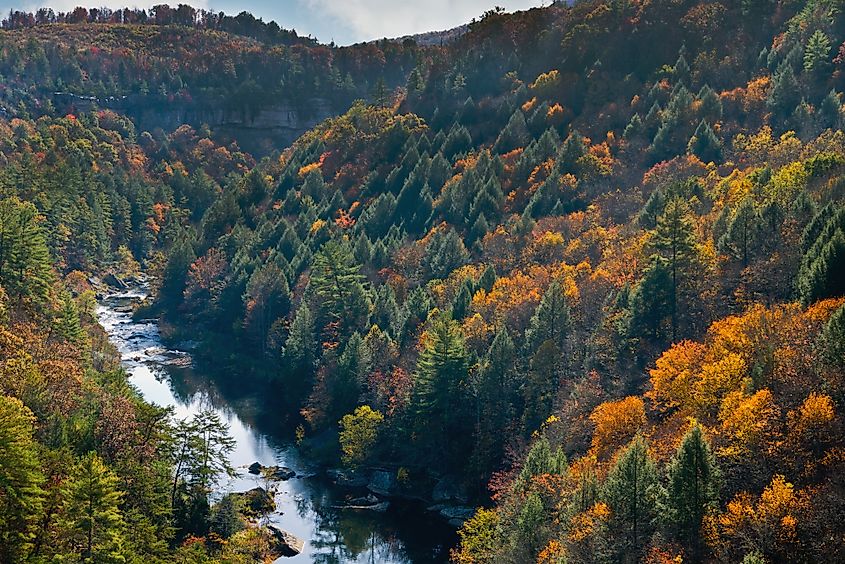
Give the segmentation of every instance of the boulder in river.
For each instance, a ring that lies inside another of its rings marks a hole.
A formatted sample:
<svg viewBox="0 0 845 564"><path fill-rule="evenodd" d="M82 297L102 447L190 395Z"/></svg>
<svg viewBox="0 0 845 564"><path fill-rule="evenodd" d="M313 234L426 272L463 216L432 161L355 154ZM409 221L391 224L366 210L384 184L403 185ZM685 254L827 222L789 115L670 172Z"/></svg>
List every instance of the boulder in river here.
<svg viewBox="0 0 845 564"><path fill-rule="evenodd" d="M113 273L109 273L104 276L103 281L108 285L116 289L123 290L128 289L128 285L120 278Z"/></svg>
<svg viewBox="0 0 845 564"><path fill-rule="evenodd" d="M336 484L341 487L358 488L366 487L369 481L368 477L364 474L353 471L351 471L340 469L331 469L327 471L328 477Z"/></svg>
<svg viewBox="0 0 845 564"><path fill-rule="evenodd" d="M452 477L447 476L439 480L434 487L432 494L432 499L436 502L441 502L456 501L462 503L467 503L468 497L465 488L459 484L458 480Z"/></svg>
<svg viewBox="0 0 845 564"><path fill-rule="evenodd" d="M266 473L271 480L286 481L297 476L296 472L289 468L284 466L272 466L264 469Z"/></svg>
<svg viewBox="0 0 845 564"><path fill-rule="evenodd" d="M291 557L299 555L304 550L304 541L294 535L271 524L266 527L270 533L271 547L273 554L286 557Z"/></svg>
<svg viewBox="0 0 845 564"><path fill-rule="evenodd" d="M276 506L274 496L264 488L257 487L245 492L240 492L231 494L242 498L244 503L244 512L253 515L260 515L270 513L276 510Z"/></svg>
<svg viewBox="0 0 845 564"><path fill-rule="evenodd" d="M462 526L464 522L471 518L475 512L474 508L463 506L439 504L427 508L431 511L437 512L453 526L458 527Z"/></svg>
<svg viewBox="0 0 845 564"><path fill-rule="evenodd" d="M366 487L373 493L384 496L388 496L392 494L396 486L396 482L394 474L385 470L374 470Z"/></svg>
<svg viewBox="0 0 845 564"><path fill-rule="evenodd" d="M293 478L297 475L295 471L285 466L264 466L256 461L248 467L248 473L255 475L262 475L270 480L277 481L286 481Z"/></svg>

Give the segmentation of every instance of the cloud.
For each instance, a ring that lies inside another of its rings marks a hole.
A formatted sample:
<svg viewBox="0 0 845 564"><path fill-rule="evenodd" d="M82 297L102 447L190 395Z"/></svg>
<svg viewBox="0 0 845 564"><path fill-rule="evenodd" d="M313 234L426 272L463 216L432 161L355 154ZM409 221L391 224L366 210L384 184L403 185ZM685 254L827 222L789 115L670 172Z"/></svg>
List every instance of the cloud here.
<svg viewBox="0 0 845 564"><path fill-rule="evenodd" d="M301 0L312 13L312 18L324 14L333 19L335 23L348 29L357 40L362 41L388 37L397 37L425 32L446 30L471 20L497 5L501 6L511 11L539 6L542 2L538 0L451 0L364 0Z"/></svg>

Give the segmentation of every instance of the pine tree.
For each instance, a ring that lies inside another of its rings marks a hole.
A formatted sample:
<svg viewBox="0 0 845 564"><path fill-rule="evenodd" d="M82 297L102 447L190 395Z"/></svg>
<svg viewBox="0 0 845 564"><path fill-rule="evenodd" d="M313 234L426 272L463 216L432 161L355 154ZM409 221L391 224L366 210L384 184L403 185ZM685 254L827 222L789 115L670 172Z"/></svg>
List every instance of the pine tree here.
<svg viewBox="0 0 845 564"><path fill-rule="evenodd" d="M516 397L517 377L515 367L517 355L516 347L506 328L503 324L499 329L482 361L479 376L473 385L478 404L476 425L478 429L478 438L476 442L476 460L481 472L487 472L500 460L504 450L505 436L505 429L514 416L514 404Z"/></svg>
<svg viewBox="0 0 845 564"><path fill-rule="evenodd" d="M603 497L612 512L611 527L619 540L617 549L622 561L638 562L644 543L650 536L654 529L657 510L662 494L655 465L648 452L647 442L638 434L619 456L611 470L604 485Z"/></svg>
<svg viewBox="0 0 845 564"><path fill-rule="evenodd" d="M834 128L839 128L842 122L842 105L839 94L835 89L829 92L822 101L818 109L819 124L822 129Z"/></svg>
<svg viewBox="0 0 845 564"><path fill-rule="evenodd" d="M466 389L468 373L468 358L460 325L447 314L438 312L431 321L425 333L425 345L418 358L415 383L412 401L416 422L415 427L422 457L432 459L440 469L457 469L460 460L465 460L464 453L470 437L466 423Z"/></svg>
<svg viewBox="0 0 845 564"><path fill-rule="evenodd" d="M14 196L0 201L0 283L12 299L28 303L38 307L46 303L53 279L49 253L45 240L45 235L41 225L41 219L35 206L29 202L23 202Z"/></svg>
<svg viewBox="0 0 845 564"><path fill-rule="evenodd" d="M304 392L312 375L316 365L318 345L313 316L309 307L303 303L297 310L292 322L289 335L285 343L282 356L287 370L293 377L293 382L297 384L300 394Z"/></svg>
<svg viewBox="0 0 845 564"><path fill-rule="evenodd" d="M720 162L722 159L722 148L721 143L711 128L703 118L699 125L690 139L687 148L688 152L698 157L705 162Z"/></svg>
<svg viewBox="0 0 845 564"><path fill-rule="evenodd" d="M81 459L69 477L64 487L65 502L63 510L63 537L69 548L80 557L81 561L94 563L121 562L125 555L125 532L123 528L123 517L119 507L124 494L119 490L119 480L95 453L91 452Z"/></svg>
<svg viewBox="0 0 845 564"><path fill-rule="evenodd" d="M85 337L85 333L81 326L79 314L76 302L69 293L65 293L62 297L62 306L55 320L55 330L60 337L70 342L78 344L82 342Z"/></svg>
<svg viewBox="0 0 845 564"><path fill-rule="evenodd" d="M366 323L371 305L369 297L363 285L364 278L350 248L345 242L330 239L315 257L313 263L310 286L320 301L322 311L330 320L340 322L344 329L353 330Z"/></svg>
<svg viewBox="0 0 845 564"><path fill-rule="evenodd" d="M671 291L670 296L671 318L671 335L673 342L677 336L680 314L679 307L683 305L680 295L681 286L686 283L698 261L697 246L694 224L687 204L682 198L674 198L667 203L663 214L659 217L653 241L653 247L667 262L667 266L671 275Z"/></svg>
<svg viewBox="0 0 845 564"><path fill-rule="evenodd" d="M539 304L532 318L526 331L526 344L530 350L536 351L538 347L546 341L550 341L558 351L563 352L565 341L569 333L570 319L570 311L563 288L563 284L559 279L555 279L549 286Z"/></svg>
<svg viewBox="0 0 845 564"><path fill-rule="evenodd" d="M831 41L822 30L816 30L809 38L804 53L803 65L805 72L818 76L822 74L829 69L830 65Z"/></svg>
<svg viewBox="0 0 845 564"><path fill-rule="evenodd" d="M800 101L801 97L801 90L793 69L791 65L783 63L775 74L772 81L772 87L766 104L781 117L787 117L792 113Z"/></svg>
<svg viewBox="0 0 845 564"><path fill-rule="evenodd" d="M751 197L745 196L735 211L724 236L719 241L721 247L728 250L735 258L740 260L743 267L748 266L757 235L757 224L758 216Z"/></svg>
<svg viewBox="0 0 845 564"><path fill-rule="evenodd" d="M17 398L0 395L0 471L0 562L24 562L29 553L35 533L36 522L40 516L44 493L41 487L43 481L35 443L33 436L35 418L30 410Z"/></svg>
<svg viewBox="0 0 845 564"><path fill-rule="evenodd" d="M695 424L685 435L677 451L668 468L668 502L672 527L676 529L679 536L690 550L695 561L700 549L700 530L705 515L718 507L718 500L720 473L708 442L704 436L700 425Z"/></svg>

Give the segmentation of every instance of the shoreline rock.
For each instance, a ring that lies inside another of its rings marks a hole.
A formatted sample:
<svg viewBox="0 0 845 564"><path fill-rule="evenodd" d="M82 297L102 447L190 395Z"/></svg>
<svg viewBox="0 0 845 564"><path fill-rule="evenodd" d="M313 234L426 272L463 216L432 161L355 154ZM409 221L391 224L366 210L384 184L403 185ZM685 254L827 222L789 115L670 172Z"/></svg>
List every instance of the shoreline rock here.
<svg viewBox="0 0 845 564"><path fill-rule="evenodd" d="M271 524L266 526L266 530L270 533L273 553L283 557L293 557L299 555L304 550L304 541L291 533Z"/></svg>

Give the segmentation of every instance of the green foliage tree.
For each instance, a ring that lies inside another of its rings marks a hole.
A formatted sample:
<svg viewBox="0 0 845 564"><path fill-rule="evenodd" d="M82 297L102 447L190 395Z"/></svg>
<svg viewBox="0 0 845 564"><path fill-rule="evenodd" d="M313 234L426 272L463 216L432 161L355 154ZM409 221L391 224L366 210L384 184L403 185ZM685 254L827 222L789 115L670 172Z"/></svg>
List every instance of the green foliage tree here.
<svg viewBox="0 0 845 564"><path fill-rule="evenodd" d="M0 562L24 562L28 556L34 540L36 523L41 514L44 493L42 489L43 478L33 435L33 424L35 419L31 411L18 399L0 395L0 479Z"/></svg>
<svg viewBox="0 0 845 564"><path fill-rule="evenodd" d="M118 477L110 470L96 454L92 452L82 457L70 475L64 487L65 503L63 510L64 519L62 524L63 538L72 552L78 555L81 562L104 563L113 563L124 562L126 557L124 521L119 507L124 494L119 487Z"/></svg>
<svg viewBox="0 0 845 564"><path fill-rule="evenodd" d="M355 409L354 413L345 415L339 423L341 428L339 437L342 453L342 460L345 465L355 467L367 461L372 455L373 448L377 441L380 427L384 421L384 417L379 411L373 410L369 405L364 405Z"/></svg>
<svg viewBox="0 0 845 564"><path fill-rule="evenodd" d="M698 157L704 162L720 162L722 159L722 150L721 143L708 123L702 119L690 140L687 147L688 152Z"/></svg>
<svg viewBox="0 0 845 564"><path fill-rule="evenodd" d="M607 477L603 490L603 497L611 511L611 530L618 540L617 554L620 559L636 562L641 554L644 542L654 531L658 508L662 495L656 467L648 452L648 445L641 435L637 435L619 456Z"/></svg>
<svg viewBox="0 0 845 564"><path fill-rule="evenodd" d="M701 526L704 518L709 512L718 508L720 480L720 473L714 456L700 426L696 423L685 435L675 455L668 466L668 504L671 524L685 544L690 549L694 560L700 555Z"/></svg>
<svg viewBox="0 0 845 564"><path fill-rule="evenodd" d="M371 305L370 299L364 285L364 278L349 246L343 242L336 240L329 240L314 258L311 277L310 286L320 301L322 311L331 321L338 322L347 330L360 329L369 317Z"/></svg>
<svg viewBox="0 0 845 564"><path fill-rule="evenodd" d="M460 325L446 313L434 313L427 329L423 348L418 359L412 403L415 420L414 432L423 457L434 462L436 467L455 470L461 460L465 459L464 453L471 435L467 422L467 399L468 357Z"/></svg>
<svg viewBox="0 0 845 564"><path fill-rule="evenodd" d="M0 283L11 299L39 306L47 301L53 279L50 257L40 216L36 208L32 203L22 201L16 197L0 200Z"/></svg>
<svg viewBox="0 0 845 564"><path fill-rule="evenodd" d="M666 261L666 265L671 277L670 305L671 329L671 339L675 340L678 332L680 312L679 308L685 305L681 292L683 286L688 283L698 262L698 254L694 223L688 204L682 198L673 198L667 203L663 213L658 219L657 225L652 243L654 250Z"/></svg>
<svg viewBox="0 0 845 564"><path fill-rule="evenodd" d="M816 30L809 38L804 53L803 66L805 71L817 76L829 69L830 65L831 42L827 35L821 30Z"/></svg>
<svg viewBox="0 0 845 564"><path fill-rule="evenodd" d="M536 351L539 346L548 340L555 346L557 350L562 352L570 329L570 309L567 302L561 280L555 278L546 291L529 323L529 327L526 331L526 344L530 350Z"/></svg>

